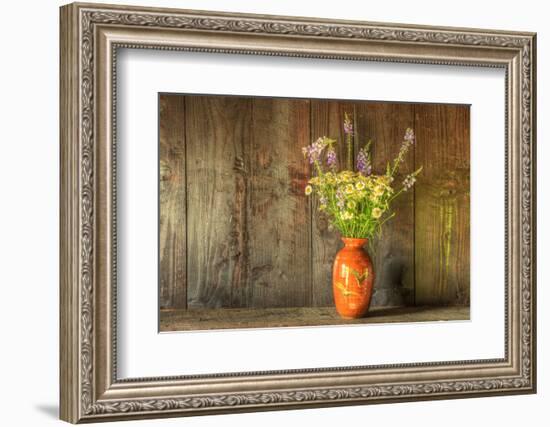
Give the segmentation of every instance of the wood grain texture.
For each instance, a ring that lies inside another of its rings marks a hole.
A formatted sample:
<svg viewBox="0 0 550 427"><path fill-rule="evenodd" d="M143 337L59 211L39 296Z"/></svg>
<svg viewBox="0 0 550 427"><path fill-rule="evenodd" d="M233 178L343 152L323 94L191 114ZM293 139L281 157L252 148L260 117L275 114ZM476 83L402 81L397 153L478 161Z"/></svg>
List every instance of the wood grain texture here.
<svg viewBox="0 0 550 427"><path fill-rule="evenodd" d="M310 260L310 204L303 192L307 175L307 167L301 152L301 147L308 144L310 137L310 101L260 98L253 101L252 142L249 152L251 158L249 180L250 193L248 219L247 240L249 248L250 278L251 291L249 305L253 307L301 307L311 305Z"/></svg>
<svg viewBox="0 0 550 427"><path fill-rule="evenodd" d="M410 191L399 196L392 205L392 211L397 214L383 226L381 235L369 243L368 249L373 259L375 275L374 293L372 299L372 306L393 306L414 304L414 286L415 282L414 269L415 262L414 253L414 192ZM356 104L355 117L356 127L355 142L357 151L370 140L373 166L373 173L385 174L387 162L396 157L400 149L405 131L409 127L414 129L414 105L399 103L377 103L364 102ZM414 170L414 146L406 155L395 177L394 188L400 188L404 176Z"/></svg>
<svg viewBox="0 0 550 427"><path fill-rule="evenodd" d="M433 105L415 105L417 142L415 154L416 166L422 165L424 168L415 189L415 250L416 264L415 291L417 304L469 304L470 290L470 150L469 123L469 106Z"/></svg>
<svg viewBox="0 0 550 427"><path fill-rule="evenodd" d="M339 235L335 230L331 230L326 216L318 211L318 202L316 198L310 198L312 209L311 227L312 235L312 305L317 307L330 306L334 304L332 285L332 268L336 254L343 244ZM338 140L336 147L338 168L345 167L346 163L346 146L344 141L343 122L344 113L354 114L354 104L350 102L327 100L311 100L311 131L312 139L322 136L327 136Z"/></svg>
<svg viewBox="0 0 550 427"><path fill-rule="evenodd" d="M365 317L357 319L344 319L339 316L334 307L303 307L281 308L239 308L217 309L165 310L161 310L160 319L160 332L195 330L246 328L298 326L372 324L377 323L444 321L455 320L470 320L470 307L444 307L420 306L418 307L377 307L371 308Z"/></svg>
<svg viewBox="0 0 550 427"><path fill-rule="evenodd" d="M400 186L405 175L421 165L425 167L418 181L419 188L399 196L392 206L397 215L385 225L381 237L370 243L368 248L375 263L376 278L372 306L381 306L428 304L469 304L469 107L354 101L277 99L213 96L178 96L182 101L172 101L165 124L161 125L161 212L160 219L161 306L166 308L267 307L324 307L333 305L331 274L335 253L342 246L337 232L329 230L327 218L318 214L316 198L308 198L302 193L311 170L301 155L301 147L322 135L338 139L337 154L339 162L345 163L346 153L343 130L344 111L353 116L355 126L354 153L370 139L375 173L383 173L387 162L397 156L406 127L416 128L418 144L409 151L396 177L396 186ZM183 176L187 176L187 191L183 194ZM178 174L173 170L183 170L186 163L188 171ZM185 138L185 151L178 150ZM187 253L183 244L187 232Z"/></svg>
<svg viewBox="0 0 550 427"><path fill-rule="evenodd" d="M250 139L251 109L251 100L232 97L189 96L186 100L187 182L187 217L188 239L187 249L188 283L187 299L188 307L228 307L232 305L234 292L245 295L241 289L246 287L246 258L245 241L246 189L243 176L245 151ZM246 305L248 301L244 300L240 303Z"/></svg>
<svg viewBox="0 0 550 427"><path fill-rule="evenodd" d="M187 231L186 220L186 180L185 157L185 97L164 95L159 95L159 111L160 115L159 130L159 264L160 307L168 307L187 308L187 288L186 275L187 267L186 256Z"/></svg>

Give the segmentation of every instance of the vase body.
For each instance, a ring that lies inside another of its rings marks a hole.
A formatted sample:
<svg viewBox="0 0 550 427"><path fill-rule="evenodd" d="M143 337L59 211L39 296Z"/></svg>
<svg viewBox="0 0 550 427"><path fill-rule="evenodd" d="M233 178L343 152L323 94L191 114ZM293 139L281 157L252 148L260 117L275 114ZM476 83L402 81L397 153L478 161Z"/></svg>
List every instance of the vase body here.
<svg viewBox="0 0 550 427"><path fill-rule="evenodd" d="M344 318L359 318L365 315L368 310L371 298L374 281L374 271L371 259L363 247L367 243L367 239L347 238L342 238L345 246L337 253L333 267L333 290L336 309L340 316Z"/></svg>

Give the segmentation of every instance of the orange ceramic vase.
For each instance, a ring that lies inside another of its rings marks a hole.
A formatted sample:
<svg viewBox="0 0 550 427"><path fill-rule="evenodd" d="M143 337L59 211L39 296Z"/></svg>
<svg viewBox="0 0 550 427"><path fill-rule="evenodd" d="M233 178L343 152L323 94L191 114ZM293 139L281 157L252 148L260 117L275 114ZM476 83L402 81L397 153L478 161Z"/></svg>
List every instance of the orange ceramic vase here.
<svg viewBox="0 0 550 427"><path fill-rule="evenodd" d="M350 238L342 238L345 246L337 253L333 268L333 290L336 309L340 316L344 318L361 318L368 310L371 298L374 279L374 272L372 263L370 257L363 248L369 239Z"/></svg>

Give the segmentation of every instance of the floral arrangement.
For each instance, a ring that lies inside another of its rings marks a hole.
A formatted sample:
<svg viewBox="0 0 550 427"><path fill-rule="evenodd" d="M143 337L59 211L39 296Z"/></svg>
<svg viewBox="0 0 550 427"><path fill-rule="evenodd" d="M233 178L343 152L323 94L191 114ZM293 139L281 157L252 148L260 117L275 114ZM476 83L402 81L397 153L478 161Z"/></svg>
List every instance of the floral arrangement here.
<svg viewBox="0 0 550 427"><path fill-rule="evenodd" d="M373 174L370 151L371 141L359 150L355 160L355 172L353 168L353 139L354 131L352 122L346 112L344 122L344 129L347 157L347 169L337 172L336 140L325 136L321 137L308 146L303 148L303 153L313 167L314 176L309 180L305 190L306 195L317 194L319 203L319 210L327 215L331 225L339 231L342 237L353 238L371 238L380 233L382 225L396 214L390 210L393 200L413 186L422 167L406 176L398 190L394 189L394 177L408 150L415 142L413 129L406 129L402 145L395 159L387 163L386 172L382 175Z"/></svg>

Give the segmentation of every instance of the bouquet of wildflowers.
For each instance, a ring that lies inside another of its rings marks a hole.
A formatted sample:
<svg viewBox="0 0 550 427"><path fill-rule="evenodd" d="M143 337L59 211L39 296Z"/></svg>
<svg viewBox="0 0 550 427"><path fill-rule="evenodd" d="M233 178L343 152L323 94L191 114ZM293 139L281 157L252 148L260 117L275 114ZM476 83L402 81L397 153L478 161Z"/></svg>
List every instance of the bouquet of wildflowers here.
<svg viewBox="0 0 550 427"><path fill-rule="evenodd" d="M394 189L394 177L409 148L414 144L415 137L412 129L407 129L399 152L393 161L387 163L386 172L382 175L373 174L370 151L371 140L359 150L355 160L355 172L353 168L352 139L354 131L352 121L345 113L344 128L347 150L347 169L337 172L336 140L323 136L308 146L303 148L303 153L313 167L313 175L305 189L306 195L316 194L319 201L319 210L327 215L331 225L339 231L342 237L355 238L372 238L379 233L383 224L396 214L390 210L392 201L402 193L410 189L414 184L421 168L406 176L398 190Z"/></svg>

